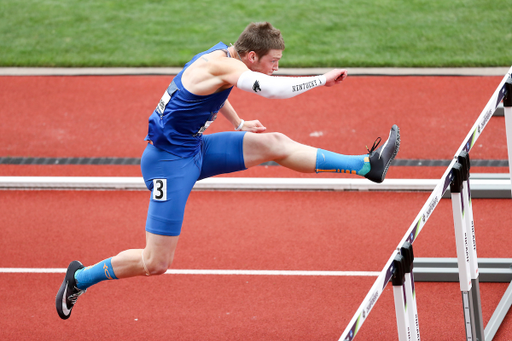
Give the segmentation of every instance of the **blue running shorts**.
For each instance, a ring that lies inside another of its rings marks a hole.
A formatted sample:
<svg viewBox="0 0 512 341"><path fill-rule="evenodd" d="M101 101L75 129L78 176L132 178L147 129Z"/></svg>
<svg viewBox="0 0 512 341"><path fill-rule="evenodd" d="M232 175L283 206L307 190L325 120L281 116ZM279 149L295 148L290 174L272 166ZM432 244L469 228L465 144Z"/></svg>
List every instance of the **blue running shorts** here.
<svg viewBox="0 0 512 341"><path fill-rule="evenodd" d="M141 159L141 169L146 186L152 192L148 210L146 225L146 231L154 234L172 236L180 235L187 199L196 181L213 176L242 170L246 169L243 156L243 141L245 132L222 132L203 136L201 150L194 156L187 158L183 158L164 151L148 143Z"/></svg>

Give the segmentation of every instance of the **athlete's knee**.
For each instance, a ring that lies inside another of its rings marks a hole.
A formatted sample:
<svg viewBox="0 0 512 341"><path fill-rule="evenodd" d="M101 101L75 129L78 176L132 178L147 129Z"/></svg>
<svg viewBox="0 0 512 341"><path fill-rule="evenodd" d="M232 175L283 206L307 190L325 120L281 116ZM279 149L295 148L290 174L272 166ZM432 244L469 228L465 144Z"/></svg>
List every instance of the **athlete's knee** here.
<svg viewBox="0 0 512 341"><path fill-rule="evenodd" d="M162 262L152 262L148 264L147 263L148 273L151 275L161 275L165 273L169 268L170 267L170 263Z"/></svg>
<svg viewBox="0 0 512 341"><path fill-rule="evenodd" d="M273 132L268 134L272 144L277 145L289 142L291 139L284 134L282 133L277 132Z"/></svg>
<svg viewBox="0 0 512 341"><path fill-rule="evenodd" d="M173 259L172 255L170 258L164 257L152 256L148 257L142 254L142 259L146 275L160 275L165 273L171 266Z"/></svg>
<svg viewBox="0 0 512 341"><path fill-rule="evenodd" d="M277 133L271 133L265 134L266 136L265 146L273 158L280 158L286 156L288 144L293 141L288 137L281 133L275 132Z"/></svg>

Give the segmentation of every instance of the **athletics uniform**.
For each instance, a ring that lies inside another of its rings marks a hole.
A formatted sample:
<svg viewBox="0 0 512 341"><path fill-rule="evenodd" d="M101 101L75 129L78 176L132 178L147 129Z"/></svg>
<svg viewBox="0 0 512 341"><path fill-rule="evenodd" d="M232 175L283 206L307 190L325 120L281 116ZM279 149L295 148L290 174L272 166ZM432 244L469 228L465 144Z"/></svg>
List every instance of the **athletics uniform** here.
<svg viewBox="0 0 512 341"><path fill-rule="evenodd" d="M141 157L141 168L143 177L147 187L152 193L147 216L146 231L160 235L179 236L181 229L186 201L196 181L207 177L246 169L243 157L243 139L246 132L223 132L203 136L203 133L214 120L230 94L232 88L206 96L199 96L191 93L183 87L181 80L183 72L196 60L203 55L218 50L227 50L228 46L223 43L219 43L210 49L195 56L172 81L149 119L148 135L145 140L150 141Z"/></svg>
<svg viewBox="0 0 512 341"><path fill-rule="evenodd" d="M183 72L195 61L203 55L219 50L229 51L227 45L220 43L210 49L195 56L173 80L150 117L147 138L148 144L142 156L141 163L142 174L147 187L152 193L147 214L146 231L159 235L176 236L180 235L186 202L193 187L197 180L216 175L246 169L243 156L243 148L244 132L226 132L203 136L203 133L214 120L230 94L232 88L206 96L198 96L191 93L184 88L181 80ZM141 262L133 261L133 250L118 255L119 269L125 269L116 275L112 262L114 258L109 258L86 268L78 261L71 262L67 269L65 277L56 296L56 309L62 319L68 319L77 299L81 295L91 286L102 281L134 276L141 273L140 262L146 275L153 273L146 266L144 251L149 247L149 252L161 250L151 241L144 250L140 250ZM394 125L384 146L377 148L381 139L379 137L366 155L348 156L317 149L315 171L320 172L349 172L363 176L375 182L382 182L390 165L398 150L400 142L399 128ZM248 69L239 75L236 86L242 90L268 98L290 98L327 83L326 75L307 77L275 77ZM151 269L155 274L161 272L160 264ZM167 241L166 245L174 252L174 246ZM163 260L164 254L156 257L158 261ZM343 73L335 72L340 78ZM250 153L254 150L246 150Z"/></svg>

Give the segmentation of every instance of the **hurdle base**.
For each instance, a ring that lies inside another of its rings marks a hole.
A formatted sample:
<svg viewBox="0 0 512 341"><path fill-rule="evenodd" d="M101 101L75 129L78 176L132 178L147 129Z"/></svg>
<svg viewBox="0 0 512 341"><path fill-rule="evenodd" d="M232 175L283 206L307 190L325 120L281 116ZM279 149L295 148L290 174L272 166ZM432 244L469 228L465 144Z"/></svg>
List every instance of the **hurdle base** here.
<svg viewBox="0 0 512 341"><path fill-rule="evenodd" d="M479 272L479 282L510 283L507 289L487 325L484 332L485 337L485 341L491 341L494 337L512 305L512 258L478 258ZM457 258L414 258L414 276L415 282L459 282Z"/></svg>
<svg viewBox="0 0 512 341"><path fill-rule="evenodd" d="M486 341L491 341L494 337L506 316L509 310L512 305L512 282L511 282L488 323L486 327L484 332Z"/></svg>
<svg viewBox="0 0 512 341"><path fill-rule="evenodd" d="M414 279L418 282L459 282L457 258L423 258L417 257L414 261ZM478 258L479 272L479 282L506 282L508 283L512 281L512 258Z"/></svg>

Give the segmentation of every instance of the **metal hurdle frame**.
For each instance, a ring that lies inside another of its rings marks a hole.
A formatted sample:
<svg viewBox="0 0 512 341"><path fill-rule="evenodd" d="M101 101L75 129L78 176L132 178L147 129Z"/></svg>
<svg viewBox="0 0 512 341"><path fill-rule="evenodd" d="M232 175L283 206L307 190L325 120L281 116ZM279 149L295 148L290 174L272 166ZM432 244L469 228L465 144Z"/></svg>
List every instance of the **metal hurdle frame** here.
<svg viewBox="0 0 512 341"><path fill-rule="evenodd" d="M453 180L450 186L455 233L458 268L460 287L462 298L467 341L482 340L483 326L481 328L477 320L482 322L481 313L481 305L479 300L479 286L473 286L475 274L472 270L475 267L470 264L477 262L472 246L474 238L468 230L466 218L469 214L470 209L467 205L469 201L467 197L467 186L465 192L463 183L467 181L467 168L462 164L458 162L452 168L453 175ZM476 271L476 279L478 279L478 268ZM478 297L477 302L474 301L475 296Z"/></svg>
<svg viewBox="0 0 512 341"><path fill-rule="evenodd" d="M485 329L485 337L487 341L492 340L511 306L512 306L512 279L507 289ZM508 151L509 168L509 172L512 178L512 73L509 71L509 78L505 84L506 90L506 94L503 100L504 112L505 120Z"/></svg>
<svg viewBox="0 0 512 341"><path fill-rule="evenodd" d="M397 325L399 340L402 341L410 340L411 333L409 316L407 304L408 303L405 291L405 258L401 254L397 254L393 261L394 270L391 278L393 289L395 308L397 320Z"/></svg>
<svg viewBox="0 0 512 341"><path fill-rule="evenodd" d="M398 332L400 341L420 341L419 323L418 318L414 284L414 277L412 273L414 258L412 244L407 241L400 250L400 253L396 255L393 261L394 270L391 280L393 287L394 298Z"/></svg>
<svg viewBox="0 0 512 341"><path fill-rule="evenodd" d="M410 302L408 312L410 328L411 328L411 338L409 338L413 341L420 341L419 321L417 309L416 298L415 286L414 282L413 269L414 257L412 245L407 241L401 249L401 253L404 257L406 261L405 277L405 285L406 299Z"/></svg>
<svg viewBox="0 0 512 341"><path fill-rule="evenodd" d="M469 181L469 173L470 167L469 154L465 151L471 148L467 145L462 148L458 157L460 172L457 172L451 187L451 191L458 258L458 270L457 277L460 282L463 301L464 316L466 324L466 340L489 341L493 339L506 314L512 305L512 259L485 260L484 265L495 263L492 268L487 266L485 274L493 282L511 282L498 306L485 329L483 325L479 284L479 267L476 250L475 228L473 219L471 193ZM503 103L506 126L508 152L509 160L512 160L512 75L504 83L504 92ZM433 267L427 272L422 272L421 281L449 281L445 276L439 277L439 271L448 268L447 264L451 262L439 259L435 262L440 263L437 267ZM512 175L512 166L509 161L509 170ZM467 257L467 268L465 262L464 257ZM433 275L438 277L431 278L427 275ZM469 276L471 282L466 285Z"/></svg>
<svg viewBox="0 0 512 341"><path fill-rule="evenodd" d="M406 313L408 308L405 294L407 283L405 276L403 250L408 244L412 245L449 186L451 191L459 268L459 278L461 289L466 327L466 340L492 340L512 303L512 281L484 332L483 328L479 288L478 265L476 254L476 242L473 236L470 237L472 243L468 242L466 225L471 226L470 233L474 234L474 227L472 212L467 214L463 207L469 212L471 208L469 181L469 152L497 108L503 100L506 125L510 175L512 179L512 66L505 76L478 118L450 164L396 249L392 254L378 277L339 339L341 341L349 341L353 340L389 281L393 278L393 286L399 340L411 340L413 336L419 341L419 322L416 314L414 324L418 331L417 335L411 331L411 323L409 315L413 312ZM411 270L411 280L409 285L413 285L414 281ZM415 294L412 298L415 306ZM474 263L471 267L470 260Z"/></svg>

